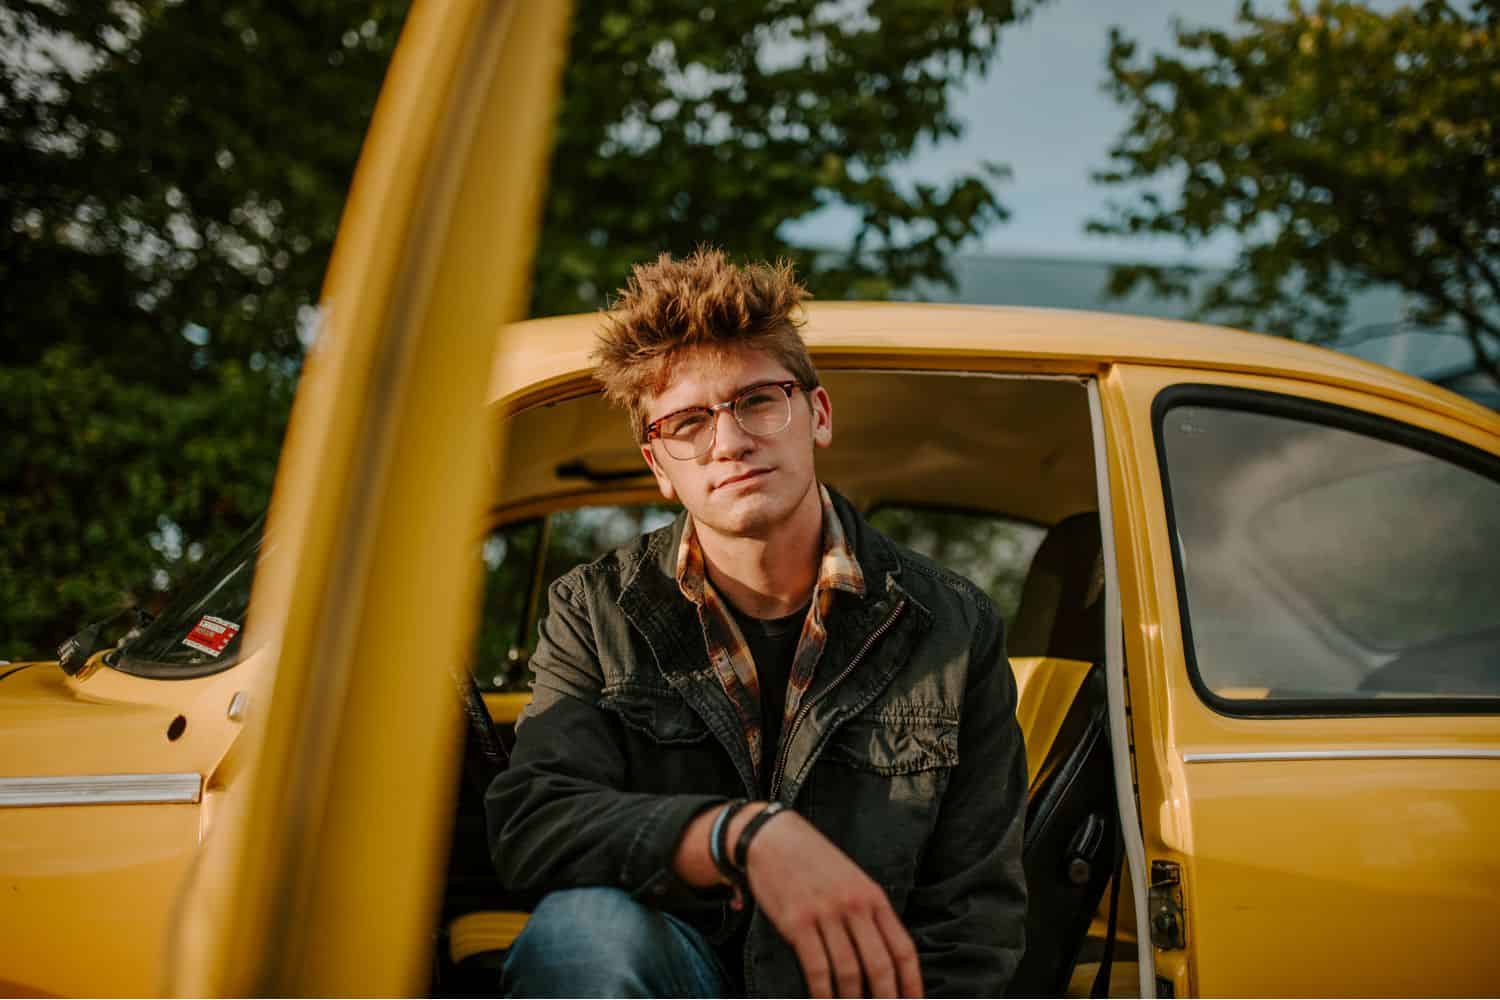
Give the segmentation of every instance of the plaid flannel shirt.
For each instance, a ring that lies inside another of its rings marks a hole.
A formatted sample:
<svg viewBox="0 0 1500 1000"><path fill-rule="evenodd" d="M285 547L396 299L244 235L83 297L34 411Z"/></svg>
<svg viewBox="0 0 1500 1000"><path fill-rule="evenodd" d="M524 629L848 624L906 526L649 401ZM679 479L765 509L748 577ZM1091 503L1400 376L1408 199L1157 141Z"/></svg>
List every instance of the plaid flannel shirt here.
<svg viewBox="0 0 1500 1000"><path fill-rule="evenodd" d="M676 576L681 593L696 606L711 661L722 686L739 715L758 781L761 777L762 741L761 702L757 671L748 645L729 608L707 578L705 563L690 514L678 552ZM865 591L864 576L845 535L827 488L819 484L822 511L823 549L812 600L796 646L785 699L783 734L790 732L791 723L810 685L827 639L826 619L831 609L835 589L862 596Z"/></svg>

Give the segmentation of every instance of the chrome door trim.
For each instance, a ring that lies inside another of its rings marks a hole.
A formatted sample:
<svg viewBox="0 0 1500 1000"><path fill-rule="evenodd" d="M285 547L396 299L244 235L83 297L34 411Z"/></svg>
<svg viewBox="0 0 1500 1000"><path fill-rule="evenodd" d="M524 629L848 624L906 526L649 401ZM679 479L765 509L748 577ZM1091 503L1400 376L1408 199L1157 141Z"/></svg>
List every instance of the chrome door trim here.
<svg viewBox="0 0 1500 1000"><path fill-rule="evenodd" d="M1408 759L1500 759L1500 749L1393 748L1389 749L1287 750L1233 752L1188 752L1183 755L1184 763L1205 763L1266 761Z"/></svg>
<svg viewBox="0 0 1500 1000"><path fill-rule="evenodd" d="M1120 602L1120 583L1111 498L1106 430L1098 378L1086 378L1091 425L1105 582L1105 667L1111 754L1124 855L1133 891L1132 901L1138 928L1150 928L1146 892L1149 884L1139 805L1136 795L1130 737L1126 721L1126 691L1123 614ZM1154 956L1150 934L1140 933L1137 943L1139 997L1155 1000L1156 995Z"/></svg>
<svg viewBox="0 0 1500 1000"><path fill-rule="evenodd" d="M201 800L202 778L198 773L156 773L152 774L127 774L0 778L0 807L51 806L117 804L196 803Z"/></svg>

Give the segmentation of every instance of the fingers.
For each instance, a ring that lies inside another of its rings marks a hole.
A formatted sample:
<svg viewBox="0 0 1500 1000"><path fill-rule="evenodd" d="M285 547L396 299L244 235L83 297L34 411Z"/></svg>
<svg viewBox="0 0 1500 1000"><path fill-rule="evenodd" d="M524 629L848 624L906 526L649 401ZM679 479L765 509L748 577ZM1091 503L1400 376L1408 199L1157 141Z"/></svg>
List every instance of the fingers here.
<svg viewBox="0 0 1500 1000"><path fill-rule="evenodd" d="M818 923L818 931L832 967L833 984L836 988L836 994L823 994L846 998L863 996L863 978L860 958L842 920L832 918Z"/></svg>
<svg viewBox="0 0 1500 1000"><path fill-rule="evenodd" d="M898 998L896 967L888 947L871 914L857 914L851 916L847 925L858 952L865 979L869 987L869 995L878 998Z"/></svg>
<svg viewBox="0 0 1500 1000"><path fill-rule="evenodd" d="M923 995L923 984L917 952L908 932L888 904L877 908L874 913L875 921L895 968L897 982L900 996L921 999Z"/></svg>
<svg viewBox="0 0 1500 1000"><path fill-rule="evenodd" d="M828 955L816 925L809 923L806 932L793 934L786 937L796 953L809 989L809 995L813 997L833 997Z"/></svg>
<svg viewBox="0 0 1500 1000"><path fill-rule="evenodd" d="M915 946L883 890L840 850L802 818L791 812L786 819L770 824L748 851L747 877L751 894L775 929L795 951L810 993L815 996L853 997L861 995L923 997L923 982Z"/></svg>

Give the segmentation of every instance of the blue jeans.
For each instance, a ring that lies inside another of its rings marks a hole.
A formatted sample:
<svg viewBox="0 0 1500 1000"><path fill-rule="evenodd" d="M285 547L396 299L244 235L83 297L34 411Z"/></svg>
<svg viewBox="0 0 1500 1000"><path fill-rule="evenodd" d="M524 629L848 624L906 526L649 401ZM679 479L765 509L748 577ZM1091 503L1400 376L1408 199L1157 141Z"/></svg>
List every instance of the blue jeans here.
<svg viewBox="0 0 1500 1000"><path fill-rule="evenodd" d="M704 935L678 918L640 903L621 890L604 886L557 891L544 896L510 950L501 976L502 993L512 997L721 997L735 991L721 962Z"/></svg>

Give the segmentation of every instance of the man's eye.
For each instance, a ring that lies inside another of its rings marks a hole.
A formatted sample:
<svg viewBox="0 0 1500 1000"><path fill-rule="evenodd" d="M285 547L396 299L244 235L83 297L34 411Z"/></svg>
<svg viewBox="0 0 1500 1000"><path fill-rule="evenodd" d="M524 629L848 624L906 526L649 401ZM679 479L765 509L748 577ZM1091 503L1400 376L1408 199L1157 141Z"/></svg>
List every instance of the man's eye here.
<svg viewBox="0 0 1500 1000"><path fill-rule="evenodd" d="M665 421L661 426L661 432L665 435L671 437L678 437L689 436L700 430L706 423L706 415L700 412L675 416Z"/></svg>
<svg viewBox="0 0 1500 1000"><path fill-rule="evenodd" d="M743 410L752 410L769 406L777 402L778 393L774 395L765 389L757 389L741 397L739 406Z"/></svg>

